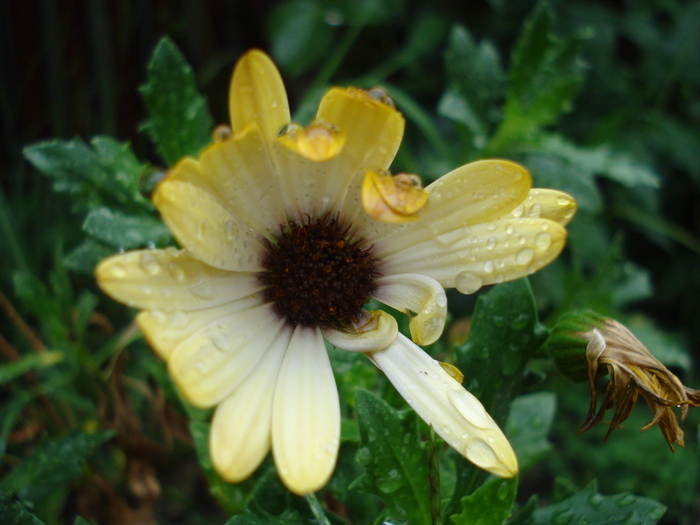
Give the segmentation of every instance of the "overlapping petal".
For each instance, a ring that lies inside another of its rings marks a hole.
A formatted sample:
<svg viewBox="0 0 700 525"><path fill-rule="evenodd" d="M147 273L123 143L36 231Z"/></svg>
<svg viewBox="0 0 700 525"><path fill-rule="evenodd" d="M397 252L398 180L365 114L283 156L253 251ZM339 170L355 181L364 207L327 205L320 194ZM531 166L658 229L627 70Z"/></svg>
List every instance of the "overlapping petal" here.
<svg viewBox="0 0 700 525"><path fill-rule="evenodd" d="M486 160L471 163L456 169L429 185L426 190L429 194L428 201L421 211L421 219L416 222L397 224L389 224L381 223L366 216L362 220L368 242L375 243L378 258L384 258L413 245L461 228L486 222L497 219L510 212L527 197L531 184L531 179L527 170L518 164L503 160Z"/></svg>
<svg viewBox="0 0 700 525"><path fill-rule="evenodd" d="M251 371L256 366L283 326L284 320L273 313L271 304L264 304L259 306L232 314L200 329L178 345L169 357L168 366L171 375L183 394L191 404L200 407L211 407L220 402L242 383Z"/></svg>
<svg viewBox="0 0 700 525"><path fill-rule="evenodd" d="M432 278L419 274L400 274L398 275L390 275L377 279L378 289L373 295L374 298L398 310L410 315L412 311L415 315L411 319L409 325L412 339L419 345L428 345L434 343L441 335L445 324L447 313L447 298L442 286Z"/></svg>
<svg viewBox="0 0 700 525"><path fill-rule="evenodd" d="M298 326L294 331L281 367L276 384L273 405L272 446L277 471L287 487L294 492L302 495L317 491L326 484L332 473L337 459L340 436L340 418L338 392L328 356L320 330Z"/></svg>
<svg viewBox="0 0 700 525"><path fill-rule="evenodd" d="M441 285L448 288L455 287L463 293L473 293L484 285L513 280L533 273L553 260L563 249L567 231L557 223L544 219L504 219L462 228L409 247L384 259L383 270L387 275L407 273L420 273L436 279Z"/></svg>
<svg viewBox="0 0 700 525"><path fill-rule="evenodd" d="M168 311L182 310L187 311L218 306L255 292L261 288L254 275L247 273L236 273L220 270L205 264L183 251L172 248L161 250L150 249L134 251L109 257L100 262L96 269L96 275L104 291L117 300L134 308Z"/></svg>
<svg viewBox="0 0 700 525"><path fill-rule="evenodd" d="M394 341L398 333L398 326L395 318L384 311L378 311L364 312L362 316L352 329L344 330L332 328L323 328L322 332L325 339L335 347L352 352L369 352L385 348Z"/></svg>
<svg viewBox="0 0 700 525"><path fill-rule="evenodd" d="M264 250L255 231L251 230L240 217L232 214L213 190L206 187L199 162L190 158L186 158L177 164L167 178L159 184L154 194L153 199L165 223L184 248L195 257L212 266L225 270L254 272L262 270L260 256ZM191 179L202 182L190 182Z"/></svg>
<svg viewBox="0 0 700 525"><path fill-rule="evenodd" d="M577 207L575 200L569 194L552 189L534 188L530 190L526 199L503 218L543 218L551 220L563 226L567 225L575 215Z"/></svg>
<svg viewBox="0 0 700 525"><path fill-rule="evenodd" d="M399 334L395 343L383 350L367 354L369 358L388 378L403 397L420 416L428 424L451 446L479 467L498 476L507 478L515 476L518 471L517 459L507 439L479 401L448 374L438 363L403 335Z"/></svg>
<svg viewBox="0 0 700 525"><path fill-rule="evenodd" d="M211 424L209 439L209 446L213 466L222 477L230 482L239 482L251 475L264 459L270 449L271 443L272 410L275 387L281 363L287 348L291 335L291 329L283 329L255 368L240 386L230 395L218 405Z"/></svg>

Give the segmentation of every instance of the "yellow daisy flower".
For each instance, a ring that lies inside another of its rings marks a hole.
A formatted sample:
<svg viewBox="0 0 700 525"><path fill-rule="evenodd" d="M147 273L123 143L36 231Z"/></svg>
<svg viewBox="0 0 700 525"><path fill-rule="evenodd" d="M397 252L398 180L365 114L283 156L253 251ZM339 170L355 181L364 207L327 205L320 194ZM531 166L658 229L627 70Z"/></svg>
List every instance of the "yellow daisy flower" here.
<svg viewBox="0 0 700 525"><path fill-rule="evenodd" d="M271 449L280 478L294 493L307 494L326 485L337 459L340 436L339 397L324 340L346 351L363 352L382 370L414 409L446 441L475 464L501 477L515 476L518 462L506 438L478 401L441 366L415 344L432 344L443 332L447 303L444 288L452 287L469 294L483 286L529 275L556 258L565 243L565 227L576 207L570 196L552 190L531 190L530 176L522 166L503 160L480 161L460 167L423 190L412 175L387 173L402 138L405 121L382 90L330 89L322 99L316 120L307 128L291 123L284 83L271 60L259 50L243 55L234 70L229 99L233 133L216 132L215 141L196 158L183 158L159 185L152 200L183 249L143 250L113 256L101 262L96 271L98 282L107 295L141 311L136 320L155 351L167 362L170 374L187 400L197 407L216 407L210 431L210 456L217 471L230 482L242 481L256 469ZM362 307L373 298L410 315L411 340L398 332L396 320L383 311L367 311Z"/></svg>

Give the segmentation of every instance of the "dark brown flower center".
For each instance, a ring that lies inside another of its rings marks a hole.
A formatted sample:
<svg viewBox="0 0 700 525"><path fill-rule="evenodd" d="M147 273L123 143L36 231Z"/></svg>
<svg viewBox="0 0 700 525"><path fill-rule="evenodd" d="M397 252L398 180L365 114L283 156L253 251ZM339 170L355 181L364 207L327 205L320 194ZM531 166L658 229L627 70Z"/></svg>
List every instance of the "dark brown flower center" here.
<svg viewBox="0 0 700 525"><path fill-rule="evenodd" d="M374 280L378 275L371 247L360 247L360 241L349 235L350 228L339 223L337 219L326 216L317 219L307 218L303 223L291 222L281 228L281 232L275 242L267 242L267 252L263 261L264 270L258 276L266 287L264 291L266 301L273 302L277 312L294 325L343 328L357 319L363 307L376 287Z"/></svg>

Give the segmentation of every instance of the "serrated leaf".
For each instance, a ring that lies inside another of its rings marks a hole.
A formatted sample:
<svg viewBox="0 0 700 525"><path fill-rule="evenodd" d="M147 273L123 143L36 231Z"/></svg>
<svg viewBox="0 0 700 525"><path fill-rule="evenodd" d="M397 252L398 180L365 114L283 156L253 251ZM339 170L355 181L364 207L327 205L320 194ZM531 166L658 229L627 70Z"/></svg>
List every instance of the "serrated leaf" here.
<svg viewBox="0 0 700 525"><path fill-rule="evenodd" d="M109 168L115 181L128 191L132 198L139 201L148 207L152 207L149 201L143 198L139 190L139 182L142 175L149 167L148 163L140 162L134 153L129 143L122 143L109 136L97 136L92 138L91 144L99 156L101 163Z"/></svg>
<svg viewBox="0 0 700 525"><path fill-rule="evenodd" d="M88 274L92 274L95 266L99 261L113 254L115 248L96 240L88 238L67 255L64 260L65 266L69 269L79 273Z"/></svg>
<svg viewBox="0 0 700 525"><path fill-rule="evenodd" d="M181 158L188 155L196 156L202 148L211 142L211 133L213 126L213 121L204 98L197 89L194 73L182 54L171 40L166 37L159 42L149 63L147 83L139 89L151 117L144 126L155 143L164 161L170 166L174 164Z"/></svg>
<svg viewBox="0 0 700 525"><path fill-rule="evenodd" d="M388 521L401 521L415 525L432 524L428 479L427 460L424 446L420 440L415 413L407 411L399 411L392 408L384 401L366 390L358 390L356 404L357 415L360 429L361 444L357 454L357 460L365 469L365 473L351 485L351 489L377 495L385 502L386 507L378 519Z"/></svg>
<svg viewBox="0 0 700 525"><path fill-rule="evenodd" d="M613 525L652 525L658 522L665 512L666 507L660 503L654 500L626 493L609 496L600 495L597 491L597 483L594 481L570 498L548 507L535 510L532 514L531 521L532 525L548 525L555 523L562 525L577 525L583 523Z"/></svg>
<svg viewBox="0 0 700 525"><path fill-rule="evenodd" d="M129 215L104 207L93 209L87 216L82 227L90 235L100 241L120 249L130 249L150 245L154 246L168 241L171 237L167 228L159 219L149 215Z"/></svg>
<svg viewBox="0 0 700 525"><path fill-rule="evenodd" d="M25 500L35 501L59 487L71 481L79 475L85 462L95 449L113 436L114 431L103 431L92 434L74 433L58 441L44 441L36 451L13 470L0 482L0 493L7 495L16 495Z"/></svg>
<svg viewBox="0 0 700 525"><path fill-rule="evenodd" d="M8 525L45 525L45 523L39 519L30 512L26 508L22 502L15 498L11 498L0 494L0 523Z"/></svg>
<svg viewBox="0 0 700 525"><path fill-rule="evenodd" d="M493 477L481 486L472 494L461 499L462 507L462 513L449 517L454 525L501 525L510 515L517 492L518 478L504 479Z"/></svg>
<svg viewBox="0 0 700 525"><path fill-rule="evenodd" d="M479 297L474 310L469 340L455 351L455 365L465 373L464 386L478 398L495 421L502 427L514 398L521 393L525 380L524 372L526 363L547 337L538 320L537 310L528 280L524 278L512 282L496 285L487 293ZM474 483L487 475L460 457L456 457L457 469L457 482L454 494L447 507L447 515L458 512L461 497L472 492L475 487Z"/></svg>
<svg viewBox="0 0 700 525"><path fill-rule="evenodd" d="M517 397L513 402L505 428L506 434L516 453L521 472L525 472L546 456L553 448L547 438L553 422L556 408L556 395L551 392L539 392Z"/></svg>

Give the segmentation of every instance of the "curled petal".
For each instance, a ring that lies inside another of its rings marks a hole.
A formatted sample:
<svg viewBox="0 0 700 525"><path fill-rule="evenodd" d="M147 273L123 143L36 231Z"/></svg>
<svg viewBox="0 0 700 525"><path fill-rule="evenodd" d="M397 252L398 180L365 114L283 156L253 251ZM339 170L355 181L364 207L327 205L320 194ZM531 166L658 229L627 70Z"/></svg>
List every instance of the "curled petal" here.
<svg viewBox="0 0 700 525"><path fill-rule="evenodd" d="M542 218L551 220L563 226L567 225L575 215L577 208L576 202L569 194L552 189L534 188L530 190L526 199L503 218Z"/></svg>
<svg viewBox="0 0 700 525"><path fill-rule="evenodd" d="M372 296L385 304L410 315L411 311L416 314L411 318L409 326L413 341L420 345L429 345L438 340L444 328L447 312L447 300L443 287L435 280L420 274L401 274L387 276L377 279L378 289Z"/></svg>
<svg viewBox="0 0 700 525"><path fill-rule="evenodd" d="M327 327L322 330L324 338L335 347L352 352L368 352L382 349L393 343L398 333L398 326L394 317L385 312L378 310L364 313L361 319L351 330L341 330Z"/></svg>
<svg viewBox="0 0 700 525"><path fill-rule="evenodd" d="M272 405L277 375L291 335L291 330L282 330L253 371L239 387L217 407L212 422L209 437L209 447L212 463L217 472L226 480L233 483L242 481L252 474L269 452L271 444Z"/></svg>
<svg viewBox="0 0 700 525"><path fill-rule="evenodd" d="M279 72L270 58L264 53L258 50L252 50L241 57L235 67L229 92L229 106L231 122L235 133L255 123L261 131L268 146L272 144L279 130L286 124L290 122L290 115L286 92Z"/></svg>
<svg viewBox="0 0 700 525"><path fill-rule="evenodd" d="M340 412L337 388L326 349L320 330L298 326L294 331L278 375L273 401L272 444L274 460L279 475L287 487L293 492L302 495L317 491L325 485L331 476L337 459L340 436Z"/></svg>
<svg viewBox="0 0 700 525"><path fill-rule="evenodd" d="M393 176L386 172L376 171L370 169L365 172L362 188L362 201L365 212L374 219L388 223L400 223L418 220L420 211L425 205L428 200L428 193L423 188L417 176L403 173Z"/></svg>
<svg viewBox="0 0 700 525"><path fill-rule="evenodd" d="M395 343L383 350L367 354L370 360L381 369L399 392L426 423L432 426L447 443L477 466L495 475L506 478L514 477L518 471L517 459L507 439L479 401L465 389L432 358L400 333Z"/></svg>
<svg viewBox="0 0 700 525"><path fill-rule="evenodd" d="M278 141L308 160L319 162L327 161L337 156L343 148L346 138L345 132L340 128L328 124L317 119L309 126L305 128L297 124L292 123L282 128L278 137Z"/></svg>
<svg viewBox="0 0 700 525"><path fill-rule="evenodd" d="M174 248L167 248L163 250L139 250L113 256L100 262L95 271L98 283L103 291L115 299L133 308L149 309L167 311L182 310L186 311L219 306L255 292L261 288L253 274L228 272L211 267L194 258L185 252Z"/></svg>

